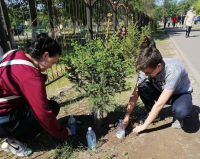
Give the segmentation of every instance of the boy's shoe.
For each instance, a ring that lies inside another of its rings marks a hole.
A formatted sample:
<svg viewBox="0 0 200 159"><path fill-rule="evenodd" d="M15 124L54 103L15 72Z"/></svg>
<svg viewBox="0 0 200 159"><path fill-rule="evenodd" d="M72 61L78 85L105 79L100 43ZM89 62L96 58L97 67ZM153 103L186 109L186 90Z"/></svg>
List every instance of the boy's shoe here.
<svg viewBox="0 0 200 159"><path fill-rule="evenodd" d="M183 127L183 120L178 120L177 118L172 124L172 128L174 128L179 129Z"/></svg>
<svg viewBox="0 0 200 159"><path fill-rule="evenodd" d="M139 123L142 124L144 123L147 118L149 114L146 115L146 116L139 120ZM157 122L161 120L161 118L162 117L158 116L152 121L152 123Z"/></svg>
<svg viewBox="0 0 200 159"><path fill-rule="evenodd" d="M12 139L7 139L1 146L1 148L5 151L10 152L18 156L23 157L28 156L32 154L32 150L31 149L26 147L26 144L24 144L16 140Z"/></svg>

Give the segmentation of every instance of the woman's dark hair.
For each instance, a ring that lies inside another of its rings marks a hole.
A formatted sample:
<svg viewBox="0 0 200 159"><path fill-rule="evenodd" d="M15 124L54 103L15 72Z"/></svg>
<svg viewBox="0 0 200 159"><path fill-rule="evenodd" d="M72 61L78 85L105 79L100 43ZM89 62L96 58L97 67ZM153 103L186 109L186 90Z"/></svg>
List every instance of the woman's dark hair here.
<svg viewBox="0 0 200 159"><path fill-rule="evenodd" d="M142 50L141 51L137 60L136 65L137 70L141 70L143 69L150 68L155 69L159 63L162 63L162 59L163 59L161 54L158 49L157 49L153 47L148 47Z"/></svg>
<svg viewBox="0 0 200 159"><path fill-rule="evenodd" d="M33 42L32 43L28 42L27 43L27 48L26 53L27 53L32 57L38 59L46 52L50 53L49 54L49 57L53 57L57 55L57 54L61 55L61 49L58 43L54 40L50 38L49 37L47 33L42 33L38 35L37 36Z"/></svg>

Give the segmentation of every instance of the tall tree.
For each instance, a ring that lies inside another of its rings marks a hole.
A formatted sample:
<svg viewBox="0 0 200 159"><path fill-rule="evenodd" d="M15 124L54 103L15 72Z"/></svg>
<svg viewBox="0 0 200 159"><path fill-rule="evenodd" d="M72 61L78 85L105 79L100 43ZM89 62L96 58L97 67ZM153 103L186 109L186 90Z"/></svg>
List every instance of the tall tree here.
<svg viewBox="0 0 200 159"><path fill-rule="evenodd" d="M200 13L200 0L198 0L198 1L195 6L195 10L197 15L199 15Z"/></svg>

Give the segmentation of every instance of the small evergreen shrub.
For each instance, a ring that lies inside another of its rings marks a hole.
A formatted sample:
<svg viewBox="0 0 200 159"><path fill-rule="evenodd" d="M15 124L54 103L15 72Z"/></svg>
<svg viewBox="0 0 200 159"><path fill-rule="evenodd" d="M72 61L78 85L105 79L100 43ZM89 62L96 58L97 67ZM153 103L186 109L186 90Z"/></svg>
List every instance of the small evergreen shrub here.
<svg viewBox="0 0 200 159"><path fill-rule="evenodd" d="M114 94L122 92L127 86L125 79L127 75L132 71L129 63L123 60L123 52L121 48L121 45L117 36L115 35L111 35L108 41L104 42L102 39L98 38L89 42L87 42L85 46L80 45L76 42L72 41L72 46L74 46L75 51L69 55L66 56L64 60L67 61L66 66L66 75L69 80L77 85L78 88L82 88L86 93L92 103L91 111L101 110L104 112L109 112L114 110L114 104L115 102L113 98Z"/></svg>

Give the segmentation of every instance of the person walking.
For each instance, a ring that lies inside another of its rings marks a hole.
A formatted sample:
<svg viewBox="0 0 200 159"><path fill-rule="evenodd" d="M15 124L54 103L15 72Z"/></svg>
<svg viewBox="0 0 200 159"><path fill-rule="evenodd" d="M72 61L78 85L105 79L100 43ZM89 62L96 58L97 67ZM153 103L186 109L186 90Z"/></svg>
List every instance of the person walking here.
<svg viewBox="0 0 200 159"><path fill-rule="evenodd" d="M13 153L18 156L28 156L32 154L32 149L26 147L26 143L31 139L37 136L42 130L46 130L52 135L59 138L63 138L71 134L69 128L65 127L61 127L56 118L59 112L60 108L59 104L55 101L47 99L46 91L45 86L45 81L47 80L47 76L41 73L48 69L52 67L53 64L57 63L61 54L61 49L58 43L54 40L48 37L47 33L43 33L38 35L35 39L27 49L27 53L17 50L12 50L6 53L1 60L0 71L1 77L0 90L0 138L7 138L1 146L2 150Z"/></svg>
<svg viewBox="0 0 200 159"><path fill-rule="evenodd" d="M193 26L196 14L194 10L194 9L193 5L187 13L185 18L184 23L186 26L186 35L185 36L186 38L190 36L189 35L191 31L192 26Z"/></svg>
<svg viewBox="0 0 200 159"><path fill-rule="evenodd" d="M164 30L165 29L167 22L167 17L164 17L163 22L164 26Z"/></svg>
<svg viewBox="0 0 200 159"><path fill-rule="evenodd" d="M137 70L140 70L138 76L138 80L136 84L133 92L130 97L125 116L123 122L124 126L127 127L131 113L134 108L139 97L140 97L146 108L149 113L146 119L142 125L137 126L133 129L133 133L137 135L140 132L145 130L148 126L148 125L156 120L159 120L159 113L166 103L172 106L172 111L174 118L172 125L172 128L176 128L178 129L183 127L183 123L185 118L189 117L192 111L193 107L191 94L193 90L191 83L189 79L187 71L183 63L176 59L172 58L163 58L159 50L153 47L148 47L140 52L136 65Z"/></svg>
<svg viewBox="0 0 200 159"><path fill-rule="evenodd" d="M171 19L170 14L167 19L168 23L168 27L170 27Z"/></svg>
<svg viewBox="0 0 200 159"><path fill-rule="evenodd" d="M177 16L175 14L172 19L173 25L173 29L176 25L177 19Z"/></svg>
<svg viewBox="0 0 200 159"><path fill-rule="evenodd" d="M19 27L20 31L20 33L23 37L24 35L24 31L23 33L24 28L22 24L21 23Z"/></svg>
<svg viewBox="0 0 200 159"><path fill-rule="evenodd" d="M182 27L183 29L184 22L186 15L182 15L181 22L182 22L181 25L182 23Z"/></svg>
<svg viewBox="0 0 200 159"><path fill-rule="evenodd" d="M178 15L177 26L179 28L181 28L181 20L182 16L180 15Z"/></svg>

